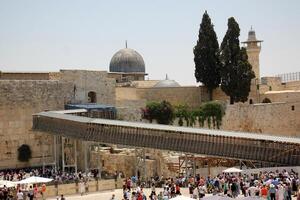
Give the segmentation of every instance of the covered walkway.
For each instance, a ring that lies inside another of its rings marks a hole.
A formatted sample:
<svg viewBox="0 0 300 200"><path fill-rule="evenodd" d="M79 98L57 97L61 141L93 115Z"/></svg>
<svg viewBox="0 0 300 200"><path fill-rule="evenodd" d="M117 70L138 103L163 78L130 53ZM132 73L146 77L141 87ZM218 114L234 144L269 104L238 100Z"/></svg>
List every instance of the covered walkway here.
<svg viewBox="0 0 300 200"><path fill-rule="evenodd" d="M300 138L282 137L267 135L207 129L182 127L144 123L113 120L76 116L85 111L81 109L80 112L76 111L57 111L42 112L33 116L33 130L43 131L62 136L81 140L98 142L110 144L117 144L135 147L142 147L191 153L220 157L254 161L294 166L300 165Z"/></svg>

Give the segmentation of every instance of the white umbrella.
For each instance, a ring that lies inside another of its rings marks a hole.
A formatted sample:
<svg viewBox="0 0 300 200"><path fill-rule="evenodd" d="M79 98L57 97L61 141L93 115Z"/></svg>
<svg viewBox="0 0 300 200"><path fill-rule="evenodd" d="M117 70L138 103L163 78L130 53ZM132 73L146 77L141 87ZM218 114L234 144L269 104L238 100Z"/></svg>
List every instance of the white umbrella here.
<svg viewBox="0 0 300 200"><path fill-rule="evenodd" d="M44 183L51 182L53 179L46 178L33 176L28 178L27 178L17 182L15 183L20 184L27 184L40 183Z"/></svg>
<svg viewBox="0 0 300 200"><path fill-rule="evenodd" d="M0 188L3 188L5 186L8 188L15 187L16 186L15 182L4 180L0 180Z"/></svg>
<svg viewBox="0 0 300 200"><path fill-rule="evenodd" d="M171 198L171 200L195 200L191 198L184 196L180 195L178 196L174 197L176 198Z"/></svg>
<svg viewBox="0 0 300 200"><path fill-rule="evenodd" d="M244 171L243 170L233 167L231 168L230 168L223 170L223 173L236 173Z"/></svg>
<svg viewBox="0 0 300 200"><path fill-rule="evenodd" d="M211 196L204 197L201 199L206 200L231 200L234 199L227 196L217 195L213 195Z"/></svg>

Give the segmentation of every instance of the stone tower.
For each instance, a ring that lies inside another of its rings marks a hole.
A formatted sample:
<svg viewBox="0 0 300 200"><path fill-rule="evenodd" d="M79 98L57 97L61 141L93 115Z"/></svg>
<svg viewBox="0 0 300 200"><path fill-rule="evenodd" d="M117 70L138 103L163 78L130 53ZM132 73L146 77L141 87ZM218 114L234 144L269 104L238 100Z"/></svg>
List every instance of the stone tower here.
<svg viewBox="0 0 300 200"><path fill-rule="evenodd" d="M242 42L245 46L247 51L249 63L252 65L252 70L254 71L256 79L260 80L260 71L259 60L259 56L261 49L261 43L264 41L260 40L257 40L256 37L255 31L254 31L251 26L251 29L248 34L248 38L247 41L243 42Z"/></svg>

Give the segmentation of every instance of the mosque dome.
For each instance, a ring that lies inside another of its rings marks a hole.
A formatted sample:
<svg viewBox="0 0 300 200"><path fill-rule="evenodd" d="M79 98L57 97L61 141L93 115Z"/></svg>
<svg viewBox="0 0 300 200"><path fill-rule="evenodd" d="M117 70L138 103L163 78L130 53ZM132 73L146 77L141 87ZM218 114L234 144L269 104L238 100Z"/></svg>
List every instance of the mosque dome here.
<svg viewBox="0 0 300 200"><path fill-rule="evenodd" d="M157 83L152 87L156 88L160 88L171 87L182 87L174 80L169 80L167 75L166 74L166 79L164 80L162 80Z"/></svg>
<svg viewBox="0 0 300 200"><path fill-rule="evenodd" d="M115 53L112 58L110 62L109 71L112 72L135 73L145 73L145 64L143 58L138 52L133 49L128 48L124 48Z"/></svg>

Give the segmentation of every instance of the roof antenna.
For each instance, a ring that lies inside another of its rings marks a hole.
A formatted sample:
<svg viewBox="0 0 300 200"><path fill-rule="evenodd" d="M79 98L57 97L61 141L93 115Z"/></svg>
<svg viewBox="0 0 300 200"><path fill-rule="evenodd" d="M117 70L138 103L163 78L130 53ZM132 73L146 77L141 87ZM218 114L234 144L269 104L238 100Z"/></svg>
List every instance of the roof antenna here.
<svg viewBox="0 0 300 200"><path fill-rule="evenodd" d="M253 29L252 24L251 26L251 32Z"/></svg>
<svg viewBox="0 0 300 200"><path fill-rule="evenodd" d="M169 80L168 77L167 73L166 76L165 80Z"/></svg>
<svg viewBox="0 0 300 200"><path fill-rule="evenodd" d="M127 39L125 42L125 46L127 49Z"/></svg>

